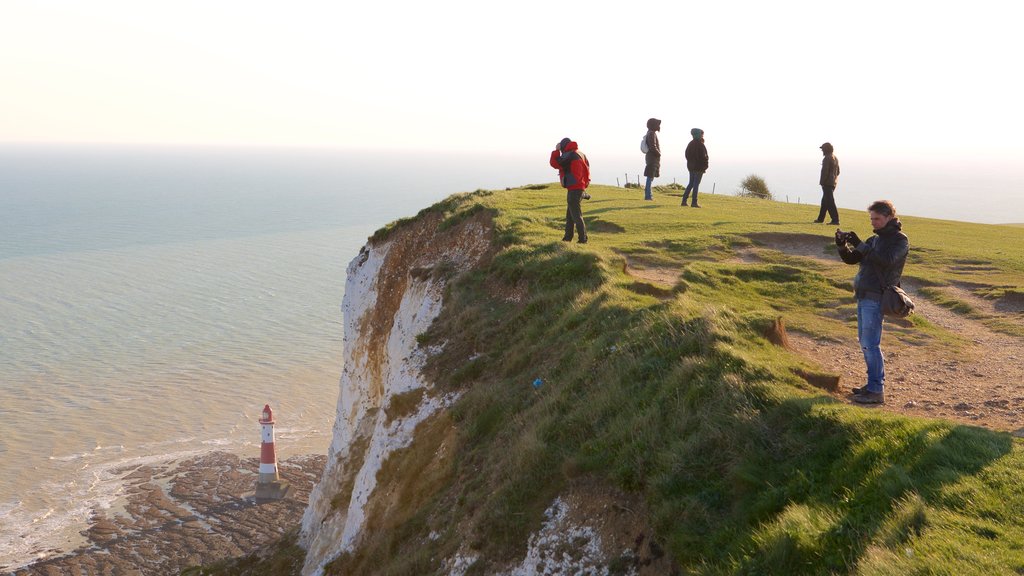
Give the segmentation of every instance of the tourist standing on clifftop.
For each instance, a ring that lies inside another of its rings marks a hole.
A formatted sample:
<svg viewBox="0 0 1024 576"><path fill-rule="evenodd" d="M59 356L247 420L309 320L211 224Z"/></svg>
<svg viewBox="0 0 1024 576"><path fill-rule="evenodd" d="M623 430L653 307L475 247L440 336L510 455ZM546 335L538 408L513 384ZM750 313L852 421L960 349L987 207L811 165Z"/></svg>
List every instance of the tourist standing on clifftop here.
<svg viewBox="0 0 1024 576"><path fill-rule="evenodd" d="M834 149L831 143L826 142L820 146L823 154L823 159L819 183L822 188L822 199L819 214L814 222L823 223L826 211L831 218L829 225L839 225L839 217L834 198L834 193L840 172L840 168L837 158L834 154Z"/></svg>
<svg viewBox="0 0 1024 576"><path fill-rule="evenodd" d="M653 179L660 176L660 168L661 152L657 132L660 131L661 120L654 118L650 118L647 122L648 131L645 136L645 141L647 148L645 155L645 162L646 164L644 174L646 178L645 193L645 200L649 201L653 201L652 190L652 185Z"/></svg>
<svg viewBox="0 0 1024 576"><path fill-rule="evenodd" d="M708 152L704 143L704 130L694 127L691 131L692 139L685 151L685 155L689 176L689 181L682 198L682 206L686 206L691 189L693 194L691 207L699 208L697 200L699 186L704 173L708 170L709 162Z"/></svg>
<svg viewBox="0 0 1024 576"><path fill-rule="evenodd" d="M578 243L587 243L588 238L582 214L581 203L590 180L589 161L584 154L579 152L577 143L566 137L559 142L551 153L549 162L551 166L559 171L560 184L567 189L567 206L565 230L565 234L562 240L568 242L572 240L575 232L578 237Z"/></svg>
<svg viewBox="0 0 1024 576"><path fill-rule="evenodd" d="M887 286L899 286L909 248L909 239L902 231L902 226L891 201L881 200L871 204L868 209L871 225L875 235L863 242L854 232L835 231L835 240L841 259L848 264L860 264L859 269L854 279L854 288L857 301L858 339L862 348L867 368L867 382L865 386L853 388L853 401L864 404L884 404L884 360L880 347L883 319L882 296Z"/></svg>

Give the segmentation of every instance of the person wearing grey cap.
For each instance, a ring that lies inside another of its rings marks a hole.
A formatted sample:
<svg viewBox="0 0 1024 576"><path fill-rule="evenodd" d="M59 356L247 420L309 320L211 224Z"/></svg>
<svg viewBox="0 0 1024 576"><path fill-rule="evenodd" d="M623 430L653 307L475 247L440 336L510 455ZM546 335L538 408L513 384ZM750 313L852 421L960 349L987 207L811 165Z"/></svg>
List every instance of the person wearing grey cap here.
<svg viewBox="0 0 1024 576"><path fill-rule="evenodd" d="M840 172L838 160L834 153L833 144L826 142L820 146L823 154L823 159L819 182L822 188L822 197L819 214L814 223L823 223L827 211L831 219L828 225L839 225L839 217L834 198L834 193Z"/></svg>

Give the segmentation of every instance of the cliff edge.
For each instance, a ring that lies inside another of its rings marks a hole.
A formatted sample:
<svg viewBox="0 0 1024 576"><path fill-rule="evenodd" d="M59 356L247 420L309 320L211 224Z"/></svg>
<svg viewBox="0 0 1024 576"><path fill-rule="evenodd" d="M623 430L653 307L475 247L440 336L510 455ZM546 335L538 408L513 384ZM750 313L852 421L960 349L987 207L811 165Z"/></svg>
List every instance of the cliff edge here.
<svg viewBox="0 0 1024 576"><path fill-rule="evenodd" d="M441 310L446 280L475 266L490 253L494 224L483 214L465 220L450 228L439 230L442 215L431 211L389 233L386 239L368 243L349 264L342 307L344 319L344 362L333 437L323 478L313 491L302 524L300 544L308 551L303 574L322 574L324 565L342 553L352 551L366 525L372 499L383 497L378 492L378 473L390 455L410 445L415 427L452 403L455 393L442 394L420 373L429 350L418 346L417 337L428 329Z"/></svg>

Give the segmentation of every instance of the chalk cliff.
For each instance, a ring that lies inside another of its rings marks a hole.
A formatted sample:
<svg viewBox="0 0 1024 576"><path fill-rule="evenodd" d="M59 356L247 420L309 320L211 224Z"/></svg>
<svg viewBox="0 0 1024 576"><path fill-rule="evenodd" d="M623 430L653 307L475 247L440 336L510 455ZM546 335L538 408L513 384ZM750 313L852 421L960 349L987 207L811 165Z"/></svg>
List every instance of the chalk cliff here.
<svg viewBox="0 0 1024 576"><path fill-rule="evenodd" d="M467 384L456 373L490 350L465 348L474 337L449 315L459 316L459 310L445 310L447 287L465 273L488 270L498 252L493 212L456 197L397 225L367 244L349 265L344 300L344 358L333 438L322 479L312 492L302 522L299 545L306 550L303 575L364 574L393 573L369 560L389 538L403 539L404 548L419 556L403 570L462 576L469 571L512 576L573 573L606 574L612 562L631 567L626 573L639 575L668 573L668 563L651 539L640 500L590 476L575 477L557 493L537 494L540 507L529 532L517 535L514 553L498 557L479 547L479 523L489 522L476 506L465 506L449 515L464 499L481 468L461 460L474 447L457 414L463 401L486 376ZM511 288L496 277L476 284L484 299L519 304L526 293L526 282L517 281ZM485 506L504 507L501 494L484 495ZM465 360L432 367L428 362L446 356ZM508 516L522 518L521 503ZM397 561L393 547L383 562ZM570 264L589 257L568 255ZM436 319L441 319L439 332L430 328Z"/></svg>
<svg viewBox="0 0 1024 576"><path fill-rule="evenodd" d="M308 551L303 575L322 574L326 563L357 546L378 486L378 473L390 454L411 444L416 426L454 401L454 395L439 395L419 371L429 351L417 346L416 336L426 331L441 310L445 283L454 275L478 264L490 251L492 226L488 217L474 217L439 232L440 215L428 213L394 228L384 240L368 243L349 265L342 307L344 319L344 361L333 436L323 477L312 493L302 524L300 544Z"/></svg>

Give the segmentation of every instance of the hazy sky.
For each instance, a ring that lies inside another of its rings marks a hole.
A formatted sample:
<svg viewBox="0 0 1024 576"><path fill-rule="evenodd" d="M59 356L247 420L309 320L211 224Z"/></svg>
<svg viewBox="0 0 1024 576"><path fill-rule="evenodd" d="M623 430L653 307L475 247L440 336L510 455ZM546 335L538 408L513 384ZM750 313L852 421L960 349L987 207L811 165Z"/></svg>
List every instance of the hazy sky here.
<svg viewBox="0 0 1024 576"><path fill-rule="evenodd" d="M1024 52L1017 1L931 2L902 1L818 2L667 2L399 1L356 0L269 2L218 0L159 2L141 0L0 0L0 142L90 142L313 146L534 153L569 135L591 153L635 153L648 116L663 118L662 146L683 148L694 125L703 128L716 155L802 158L829 139L839 152L864 157L932 157L951 161L990 160L1006 163L1024 159L1021 58Z"/></svg>

